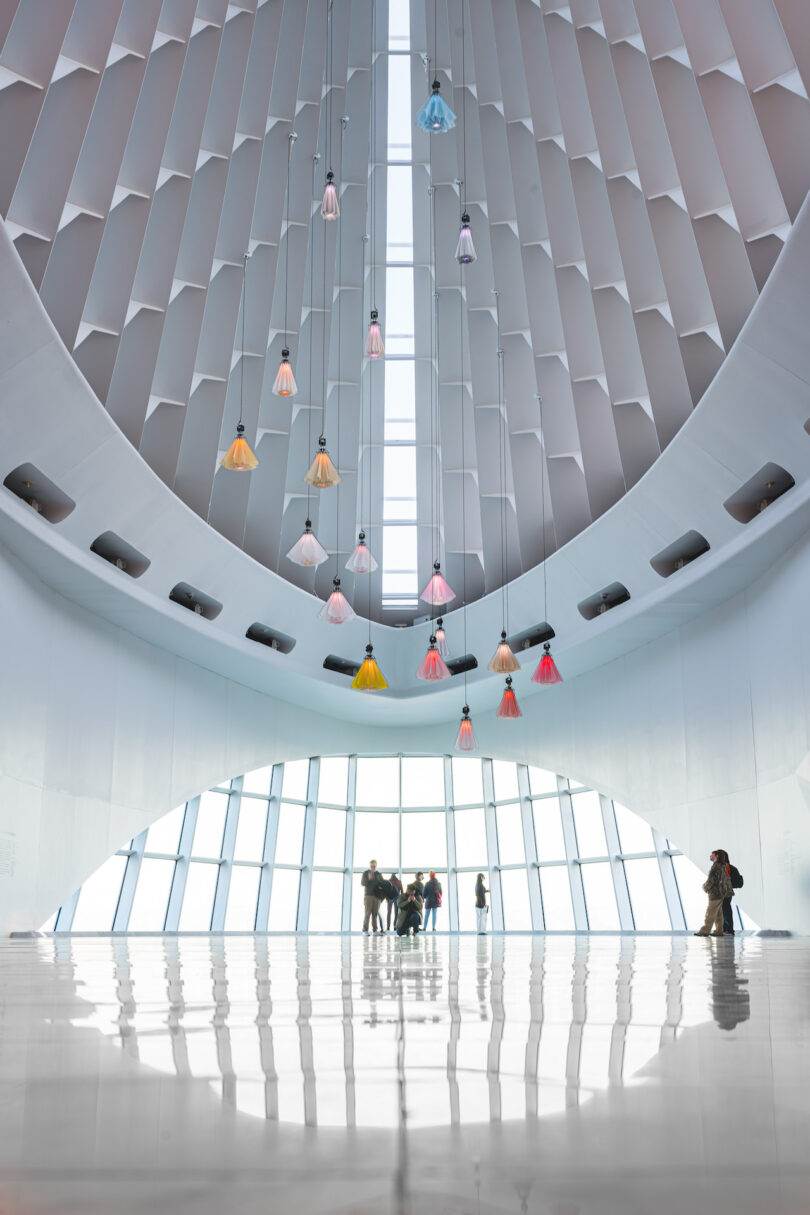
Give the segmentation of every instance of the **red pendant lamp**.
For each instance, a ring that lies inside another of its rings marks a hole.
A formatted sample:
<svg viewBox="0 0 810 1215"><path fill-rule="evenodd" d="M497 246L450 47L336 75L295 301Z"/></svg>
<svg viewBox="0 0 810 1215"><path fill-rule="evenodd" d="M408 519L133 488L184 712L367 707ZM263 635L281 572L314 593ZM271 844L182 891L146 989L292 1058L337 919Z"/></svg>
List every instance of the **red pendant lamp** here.
<svg viewBox="0 0 810 1215"><path fill-rule="evenodd" d="M456 751L469 752L476 751L478 747L477 741L470 716L469 706L465 705L462 711L462 716L456 740L455 747Z"/></svg>
<svg viewBox="0 0 810 1215"><path fill-rule="evenodd" d="M544 652L532 677L532 682L545 686L549 686L563 682L562 678L550 651L550 645L547 641L544 645Z"/></svg>
<svg viewBox="0 0 810 1215"><path fill-rule="evenodd" d="M432 634L429 640L429 646L425 656L416 673L418 679L429 681L439 681L451 677L451 672L438 650L436 636Z"/></svg>

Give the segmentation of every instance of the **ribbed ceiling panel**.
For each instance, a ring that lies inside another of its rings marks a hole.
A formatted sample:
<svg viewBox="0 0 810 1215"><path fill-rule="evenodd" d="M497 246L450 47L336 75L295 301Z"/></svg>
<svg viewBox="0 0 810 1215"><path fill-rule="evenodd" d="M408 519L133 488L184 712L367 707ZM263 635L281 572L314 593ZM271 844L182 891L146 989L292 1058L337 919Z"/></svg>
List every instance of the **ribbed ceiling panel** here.
<svg viewBox="0 0 810 1215"><path fill-rule="evenodd" d="M413 134L416 318L419 568L425 581L438 548L451 582L473 599L533 566L608 509L640 478L683 424L713 378L762 289L810 184L810 9L784 0L438 0L438 51L433 48L433 0L411 0L411 49L427 52L460 121L451 135ZM376 0L376 142L371 144L371 0L332 0L332 107L326 107L327 0L52 0L44 23L39 0L11 0L0 16L0 206L16 247L62 339L102 403L159 476L196 512L262 564L325 596L336 564L306 571L284 559L309 514L322 543L343 563L362 524L378 557L381 535L383 370L360 357L371 298L369 264L385 262L387 0ZM303 479L322 425L343 478L340 494L307 494ZM261 465L248 477L218 467L239 416L240 391L246 430ZM327 112L342 209L338 224L324 224L317 210L324 180ZM466 194L479 261L461 271L454 260L466 148ZM284 344L286 264L287 323L299 393L285 400L270 393ZM435 293L440 337L438 444L430 420L430 315ZM498 410L496 303L500 313L506 394L503 439ZM410 61L415 113L427 93L429 81L416 52ZM429 239L430 183L434 186L438 258L432 277ZM242 255L248 250L244 354L241 358ZM370 182L376 163L376 234L368 243ZM294 129L288 224L284 220L289 135ZM380 616L380 572L370 579L370 614ZM377 301L385 325L385 271L378 269ZM437 463L442 525L431 492ZM366 582L355 607L366 610Z"/></svg>

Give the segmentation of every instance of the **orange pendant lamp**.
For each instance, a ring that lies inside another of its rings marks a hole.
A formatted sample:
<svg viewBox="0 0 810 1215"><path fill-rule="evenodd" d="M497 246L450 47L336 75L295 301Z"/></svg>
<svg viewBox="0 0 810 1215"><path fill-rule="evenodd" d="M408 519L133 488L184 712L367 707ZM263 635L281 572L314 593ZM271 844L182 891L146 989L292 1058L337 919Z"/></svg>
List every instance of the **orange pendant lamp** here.
<svg viewBox="0 0 810 1215"><path fill-rule="evenodd" d="M506 676L506 687L501 700L497 713L497 717L511 719L518 718L522 716L512 684L511 676Z"/></svg>
<svg viewBox="0 0 810 1215"><path fill-rule="evenodd" d="M237 426L237 433L233 442L220 463L223 468L234 471L251 471L260 464L244 437L245 426L240 422Z"/></svg>
<svg viewBox="0 0 810 1215"><path fill-rule="evenodd" d="M306 483L314 488L321 489L330 488L340 483L341 479L332 461L326 448L326 441L323 435L319 439L319 449L304 479Z"/></svg>
<svg viewBox="0 0 810 1215"><path fill-rule="evenodd" d="M289 360L290 350L285 346L282 351L282 359L272 389L273 394L283 397L295 395L298 390Z"/></svg>
<svg viewBox="0 0 810 1215"><path fill-rule="evenodd" d="M469 713L469 708L466 704L463 708L461 721L455 745L456 751L469 752L476 751L478 746Z"/></svg>
<svg viewBox="0 0 810 1215"><path fill-rule="evenodd" d="M351 687L356 690L373 691L382 690L388 687L386 682L373 655L373 647L370 642L366 647L366 656L352 682Z"/></svg>

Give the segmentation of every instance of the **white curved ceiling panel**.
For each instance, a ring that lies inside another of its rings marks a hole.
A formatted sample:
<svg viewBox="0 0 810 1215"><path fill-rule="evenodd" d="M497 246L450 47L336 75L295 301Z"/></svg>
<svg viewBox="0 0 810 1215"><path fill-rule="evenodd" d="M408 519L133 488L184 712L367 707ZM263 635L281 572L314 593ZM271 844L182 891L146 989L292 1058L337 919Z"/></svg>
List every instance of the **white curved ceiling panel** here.
<svg viewBox="0 0 810 1215"><path fill-rule="evenodd" d="M761 292L810 185L810 13L789 0L437 0L438 50L433 47L434 0L410 0L410 72L414 113L429 89L419 54L425 50L460 121L451 134L431 138L413 128L413 174L418 568L424 583L438 548L449 576L473 599L532 568L615 504L656 460L710 385ZM388 0L221 0L53 0L45 23L36 0L10 0L0 15L0 209L25 267L67 349L114 421L159 476L190 508L257 561L306 590L327 595L336 563L305 571L284 558L309 515L322 542L342 567L362 524L378 557L382 544L384 368L361 357L365 325L374 301L385 319L398 301L386 299ZM323 428L343 479L339 495L307 495L303 477ZM219 468L241 410L260 465L248 478ZM454 258L463 165L478 260L460 273ZM325 225L318 210L326 165L327 127L340 189L341 219ZM299 393L284 399L270 393L285 339L285 318ZM439 433L430 419L430 315L437 292ZM501 444L498 400L496 298L504 352L506 441ZM369 612L381 617L381 571L370 578ZM429 186L434 188L437 260L431 269ZM375 139L372 147L372 3L375 7ZM289 136L293 130L288 222L285 217ZM247 252L246 309L241 313L243 255ZM376 302L370 284L370 263L378 265Z"/></svg>

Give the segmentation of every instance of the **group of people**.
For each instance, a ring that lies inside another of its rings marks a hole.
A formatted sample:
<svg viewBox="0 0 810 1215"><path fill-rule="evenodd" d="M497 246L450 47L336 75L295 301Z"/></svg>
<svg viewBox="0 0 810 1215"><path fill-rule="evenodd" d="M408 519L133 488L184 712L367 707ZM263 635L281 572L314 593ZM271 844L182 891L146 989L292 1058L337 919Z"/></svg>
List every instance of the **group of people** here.
<svg viewBox="0 0 810 1215"><path fill-rule="evenodd" d="M716 849L710 853L711 868L702 889L708 896L708 904L703 927L693 935L721 937L725 935L734 935L734 926L732 900L735 889L743 886L743 879L738 869L731 864L728 853L722 849Z"/></svg>
<svg viewBox="0 0 810 1215"><path fill-rule="evenodd" d="M417 935L422 928L423 912L425 917L424 928L428 928L432 917L432 931L436 931L436 919L438 910L442 904L443 890L435 872L431 870L427 883L422 872L416 873L413 880L404 887L397 873L393 872L387 880L378 870L376 860L372 860L360 879L364 892L364 909L363 930L364 934L390 931L393 917L395 930L399 936ZM384 901L387 905L386 927L383 927L382 905Z"/></svg>

